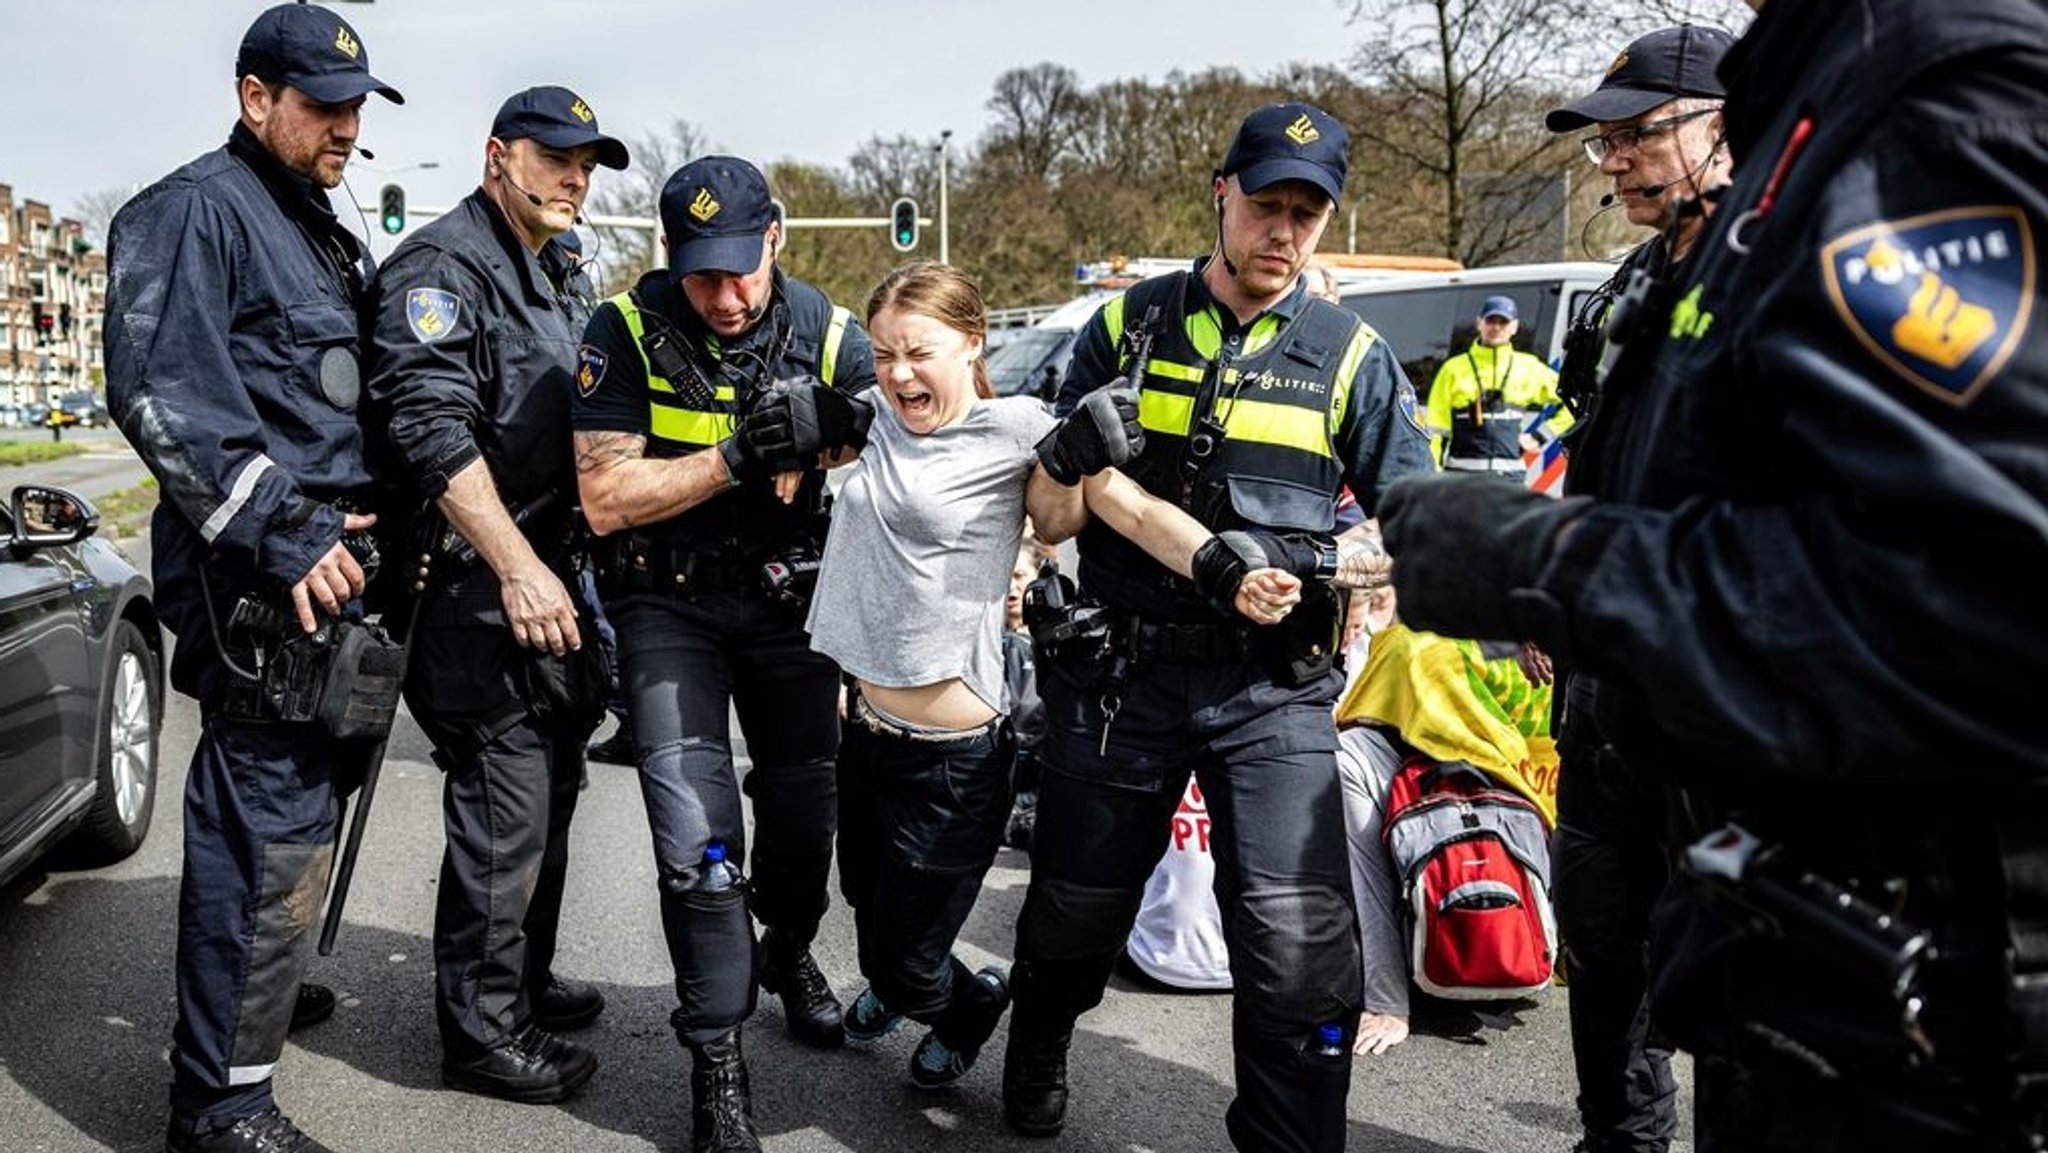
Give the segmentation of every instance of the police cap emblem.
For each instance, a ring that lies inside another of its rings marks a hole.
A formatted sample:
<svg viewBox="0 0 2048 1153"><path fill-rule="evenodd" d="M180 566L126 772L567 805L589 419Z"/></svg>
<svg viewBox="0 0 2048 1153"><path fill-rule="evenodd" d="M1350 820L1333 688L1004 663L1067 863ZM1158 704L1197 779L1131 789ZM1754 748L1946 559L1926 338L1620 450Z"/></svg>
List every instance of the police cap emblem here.
<svg viewBox="0 0 2048 1153"><path fill-rule="evenodd" d="M2034 305L2035 281L2033 242L2026 216L2014 206L1978 206L1938 212L1862 226L1826 243L1819 256L1829 296L1845 326L1872 355L1921 391L1958 407L1968 404L1997 374L2024 338Z"/></svg>

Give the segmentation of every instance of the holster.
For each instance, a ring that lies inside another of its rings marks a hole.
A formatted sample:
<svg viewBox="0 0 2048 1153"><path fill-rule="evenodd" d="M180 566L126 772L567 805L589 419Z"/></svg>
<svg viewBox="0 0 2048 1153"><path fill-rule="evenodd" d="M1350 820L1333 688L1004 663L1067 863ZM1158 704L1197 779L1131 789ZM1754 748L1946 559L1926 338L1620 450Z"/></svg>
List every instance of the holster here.
<svg viewBox="0 0 2048 1153"><path fill-rule="evenodd" d="M221 708L224 715L245 719L319 724L329 736L347 741L385 737L393 722L402 689L405 655L403 646L391 639L379 625L353 621L333 621L311 633L295 632L254 638L248 654L257 664L256 678L232 674Z"/></svg>
<svg viewBox="0 0 2048 1153"><path fill-rule="evenodd" d="M1299 687L1322 679L1331 672L1339 655L1343 615L1337 598L1327 586L1304 582L1301 602L1276 625L1261 631L1260 641L1269 648L1268 663L1274 682L1286 687Z"/></svg>

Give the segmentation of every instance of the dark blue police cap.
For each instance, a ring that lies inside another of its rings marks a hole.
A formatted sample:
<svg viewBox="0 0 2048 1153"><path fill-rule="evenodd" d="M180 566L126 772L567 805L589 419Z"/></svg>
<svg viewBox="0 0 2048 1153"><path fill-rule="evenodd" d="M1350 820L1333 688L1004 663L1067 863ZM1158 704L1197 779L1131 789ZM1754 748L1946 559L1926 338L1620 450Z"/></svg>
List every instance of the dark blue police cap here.
<svg viewBox="0 0 2048 1153"><path fill-rule="evenodd" d="M1727 92L1717 73L1719 62L1734 42L1730 34L1717 28L1686 25L1652 31L1632 42L1617 56L1594 91L1547 114L1545 124L1552 133L1570 132L1595 123L1613 123L1633 119L1680 97L1724 98Z"/></svg>
<svg viewBox="0 0 2048 1153"><path fill-rule="evenodd" d="M1305 103L1291 102L1268 105L1253 112L1243 121L1226 154L1219 175L1227 177L1235 175L1243 192L1252 193L1283 180L1304 180L1323 190L1333 202L1340 200L1348 169L1348 131L1330 114Z"/></svg>
<svg viewBox="0 0 2048 1153"><path fill-rule="evenodd" d="M493 121L491 136L503 141L526 138L551 148L570 149L593 144L597 146L596 159L599 164L615 170L624 170L629 164L628 150L621 142L600 132L596 116L587 103L569 89L557 86L538 86L515 94L502 105Z"/></svg>
<svg viewBox="0 0 2048 1153"><path fill-rule="evenodd" d="M401 93L371 75L367 51L352 27L329 9L316 4L292 3L276 5L258 16L246 32L239 49L236 66L237 79L252 75L270 83L284 83L323 104L346 103L373 91L400 105L405 101Z"/></svg>
<svg viewBox="0 0 2048 1153"><path fill-rule="evenodd" d="M714 155L696 159L676 171L666 182L659 201L659 217L668 244L669 269L677 278L706 270L745 275L758 269L763 255L761 240L774 217L771 197L764 176L753 164L735 157Z"/></svg>
<svg viewBox="0 0 2048 1153"><path fill-rule="evenodd" d="M1492 295L1483 300L1479 313L1480 318L1499 317L1511 320L1518 319L1518 308L1516 302L1510 295Z"/></svg>

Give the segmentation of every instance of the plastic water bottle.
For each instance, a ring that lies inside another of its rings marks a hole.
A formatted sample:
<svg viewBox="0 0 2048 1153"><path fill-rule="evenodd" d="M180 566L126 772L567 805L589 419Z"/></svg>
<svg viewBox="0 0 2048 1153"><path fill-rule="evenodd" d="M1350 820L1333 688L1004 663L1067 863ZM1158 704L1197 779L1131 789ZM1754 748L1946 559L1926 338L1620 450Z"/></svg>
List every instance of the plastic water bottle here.
<svg viewBox="0 0 2048 1153"><path fill-rule="evenodd" d="M710 892L726 890L736 886L741 882L738 870L728 861L726 847L722 841L715 839L708 842L701 869L700 891Z"/></svg>
<svg viewBox="0 0 2048 1153"><path fill-rule="evenodd" d="M1313 1055L1319 1058L1341 1060L1344 1056L1344 1032L1342 1026L1336 1023L1326 1023L1318 1026L1316 1042L1313 1047Z"/></svg>

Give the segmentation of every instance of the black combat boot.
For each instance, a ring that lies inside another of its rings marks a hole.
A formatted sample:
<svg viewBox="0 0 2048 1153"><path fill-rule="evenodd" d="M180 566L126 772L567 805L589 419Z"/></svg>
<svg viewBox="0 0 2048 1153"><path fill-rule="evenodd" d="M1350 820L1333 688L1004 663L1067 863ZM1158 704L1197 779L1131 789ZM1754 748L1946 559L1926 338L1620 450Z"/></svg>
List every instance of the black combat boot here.
<svg viewBox="0 0 2048 1153"><path fill-rule="evenodd" d="M691 1153L760 1153L761 1148L752 1121L752 1107L748 1073L742 1052L739 1027L715 1041L690 1046L693 1059L691 1086L693 1096Z"/></svg>
<svg viewBox="0 0 2048 1153"><path fill-rule="evenodd" d="M845 1040L843 1007L813 959L807 942L800 942L775 927L765 929L761 939L759 982L762 989L781 998L790 1035L801 1043L818 1048L839 1048Z"/></svg>
<svg viewBox="0 0 2048 1153"><path fill-rule="evenodd" d="M1068 1101L1067 1058L1072 1032L1046 1037L1035 1037L1019 1031L1014 1018L1005 1053L1003 1076L1003 1100L1006 1119L1013 1130L1026 1137L1049 1138L1061 1133Z"/></svg>

